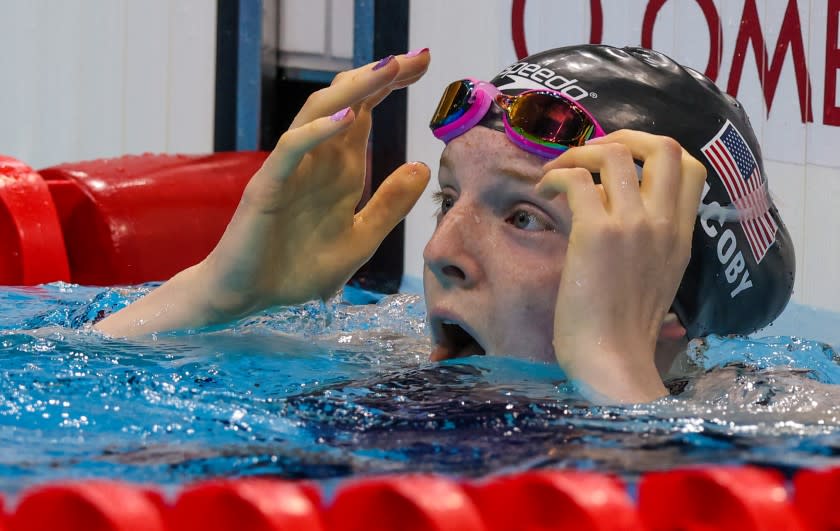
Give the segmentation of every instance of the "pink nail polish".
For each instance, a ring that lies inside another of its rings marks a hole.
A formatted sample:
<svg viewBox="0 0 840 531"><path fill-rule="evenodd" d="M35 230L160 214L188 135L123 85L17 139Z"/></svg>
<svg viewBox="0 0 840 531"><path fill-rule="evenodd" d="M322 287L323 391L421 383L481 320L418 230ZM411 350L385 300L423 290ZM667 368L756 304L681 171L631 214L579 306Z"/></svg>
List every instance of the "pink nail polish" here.
<svg viewBox="0 0 840 531"><path fill-rule="evenodd" d="M333 114L330 118L333 121L337 122L341 121L347 116L350 111L350 107L347 107Z"/></svg>
<svg viewBox="0 0 840 531"><path fill-rule="evenodd" d="M394 59L394 55L390 55L380 60L373 68L374 71L381 69L389 63Z"/></svg>
<svg viewBox="0 0 840 531"><path fill-rule="evenodd" d="M429 51L429 47L424 47L426 48L416 49L411 51L405 54L407 58L408 57L415 57L421 55L421 54Z"/></svg>

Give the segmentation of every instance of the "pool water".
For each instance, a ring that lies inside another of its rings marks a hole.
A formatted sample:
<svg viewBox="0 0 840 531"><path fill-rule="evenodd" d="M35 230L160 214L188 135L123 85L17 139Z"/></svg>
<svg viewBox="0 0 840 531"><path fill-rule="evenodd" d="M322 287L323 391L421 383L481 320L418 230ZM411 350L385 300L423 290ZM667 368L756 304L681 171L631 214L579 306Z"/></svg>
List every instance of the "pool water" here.
<svg viewBox="0 0 840 531"><path fill-rule="evenodd" d="M430 364L424 304L420 295L405 294L382 297L349 288L330 303L280 308L213 330L165 334L131 341L104 338L88 328L95 319L147 293L152 286L114 289L57 284L34 288L1 288L0 296L0 491L12 494L34 484L69 478L104 477L159 484L166 489L208 477L257 475L328 480L364 475L421 471L471 477L543 467L563 467L616 473L632 482L641 472L691 464L749 463L770 466L789 473L801 468L840 464L840 368L831 335L810 340L782 335L746 338L713 337L693 343L669 385L676 395L650 404L627 407L592 407L577 396L557 366L503 358L477 357ZM766 335L799 328L838 332L836 315L794 306Z"/></svg>

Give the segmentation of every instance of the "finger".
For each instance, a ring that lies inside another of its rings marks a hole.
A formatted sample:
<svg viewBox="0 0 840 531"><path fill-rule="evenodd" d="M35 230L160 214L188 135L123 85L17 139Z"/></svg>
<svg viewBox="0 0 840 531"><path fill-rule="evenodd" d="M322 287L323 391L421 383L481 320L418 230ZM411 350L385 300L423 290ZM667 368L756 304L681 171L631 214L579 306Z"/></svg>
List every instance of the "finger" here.
<svg viewBox="0 0 840 531"><path fill-rule="evenodd" d="M345 137L348 143L352 145L357 149L365 146L369 138L372 122L371 117L373 109L386 98L395 90L409 85L421 77L425 72L425 70L420 74L401 83L393 84L388 87L369 97L353 107L357 117L356 121L352 128L348 129Z"/></svg>
<svg viewBox="0 0 840 531"><path fill-rule="evenodd" d="M600 187L595 185L591 173L583 168L561 168L548 171L536 186L536 190L539 195L547 199L553 199L560 193L565 193L572 213L573 221L591 216L598 216L606 214L605 202L602 194L599 190Z"/></svg>
<svg viewBox="0 0 840 531"><path fill-rule="evenodd" d="M620 143L629 149L634 159L643 161L641 188L642 199L650 212L654 212L668 219L672 219L677 208L680 194L683 166L682 159L687 153L677 141L669 137L631 130L620 130L592 142L594 143L609 141Z"/></svg>
<svg viewBox="0 0 840 531"><path fill-rule="evenodd" d="M387 57L375 63L371 63L355 69L340 73L334 78L331 86L312 93L289 128L297 127L316 118L329 115L347 106L355 106L365 99L386 89L393 83L403 86L410 81L418 79L425 73L430 61L430 54L425 49L412 56L405 55Z"/></svg>
<svg viewBox="0 0 840 531"><path fill-rule="evenodd" d="M395 88L390 86L372 95L361 102L359 106L360 110L362 110L370 112L380 103L392 93Z"/></svg>
<svg viewBox="0 0 840 531"><path fill-rule="evenodd" d="M399 74L394 78L393 83L403 83L410 78L419 79L426 71L430 62L430 53L428 48L400 55L393 56L399 65ZM376 62L354 69L338 73L332 80L331 85L335 85L344 81L367 68L376 66Z"/></svg>
<svg viewBox="0 0 840 531"><path fill-rule="evenodd" d="M396 58L399 65L399 73L391 83L392 89L398 89L409 85L420 79L426 72L430 63L431 57L428 47L414 52L397 56Z"/></svg>
<svg viewBox="0 0 840 531"><path fill-rule="evenodd" d="M346 142L351 149L365 149L370 135L372 119L372 109L388 96L392 91L409 85L422 77L428 68L430 57L428 49L423 49L414 56L400 56L395 59L400 65L400 73L389 85L370 96L351 106L356 114L356 119L352 127L348 129L345 135Z"/></svg>
<svg viewBox="0 0 840 531"><path fill-rule="evenodd" d="M346 129L353 123L355 116L352 110L348 107L328 117L319 118L297 128L286 131L280 138L259 172L275 180L284 180L297 166L305 154L324 141Z"/></svg>
<svg viewBox="0 0 840 531"><path fill-rule="evenodd" d="M415 75L403 79L399 79L392 83L393 90L401 89L411 85L415 83L425 75L426 71L425 68L423 71Z"/></svg>
<svg viewBox="0 0 840 531"><path fill-rule="evenodd" d="M293 129L321 117L329 116L343 108L355 105L367 97L378 92L387 86L399 73L398 63L392 55L377 63L369 64L351 71L341 73L337 77L338 81L328 87L324 88L312 93L308 98L290 126Z"/></svg>
<svg viewBox="0 0 840 531"><path fill-rule="evenodd" d="M372 114L371 110L359 107L355 107L356 118L352 126L345 131L344 136L344 144L350 151L366 150L367 143L369 139L372 126Z"/></svg>
<svg viewBox="0 0 840 531"><path fill-rule="evenodd" d="M602 184L607 197L607 210L621 216L639 212L642 205L636 168L630 152L624 145L616 143L588 145L572 148L544 166L544 168L582 168L592 172L599 172Z"/></svg>
<svg viewBox="0 0 840 531"><path fill-rule="evenodd" d="M413 53L417 55L408 55L396 57L400 65L400 72L388 86L384 88L353 106L358 115L364 110L370 111L388 96L392 91L407 87L417 81L426 73L429 63L430 57L428 49L424 49Z"/></svg>
<svg viewBox="0 0 840 531"><path fill-rule="evenodd" d="M425 164L418 162L412 162L403 165L392 173L379 187L363 209L355 215L354 229L360 237L360 241L368 247L369 252L373 251L393 228L405 217L421 195L430 178L430 170Z"/></svg>
<svg viewBox="0 0 840 531"><path fill-rule="evenodd" d="M701 198L702 192L707 175L706 167L689 153L684 151L681 160L681 172L682 176L678 207L679 217L679 226L680 234L690 240L696 222L697 212Z"/></svg>

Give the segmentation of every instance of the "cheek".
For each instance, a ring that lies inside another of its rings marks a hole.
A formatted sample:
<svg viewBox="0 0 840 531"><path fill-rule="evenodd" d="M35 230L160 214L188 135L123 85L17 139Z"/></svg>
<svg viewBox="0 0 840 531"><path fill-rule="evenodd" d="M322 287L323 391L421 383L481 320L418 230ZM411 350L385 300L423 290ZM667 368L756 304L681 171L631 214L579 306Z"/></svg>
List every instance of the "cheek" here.
<svg viewBox="0 0 840 531"><path fill-rule="evenodd" d="M561 280L566 247L565 242L543 242L536 245L519 245L514 249L509 249L505 255L509 258L502 263L496 273L495 285L497 301L504 301L505 306L515 313L524 325L530 318L539 323L552 322L557 291Z"/></svg>
<svg viewBox="0 0 840 531"><path fill-rule="evenodd" d="M505 259L499 262L499 275L512 279L516 287L529 292L550 289L556 290L559 286L565 260L568 242L565 236L552 232L541 237L530 238L524 237L510 239L504 250L500 250Z"/></svg>
<svg viewBox="0 0 840 531"><path fill-rule="evenodd" d="M557 291L560 276L559 271L551 274L537 275L524 275L519 279L513 279L501 293L494 297L494 303L497 319L493 327L498 353L514 356L545 361L550 361L554 359L552 343L554 317Z"/></svg>

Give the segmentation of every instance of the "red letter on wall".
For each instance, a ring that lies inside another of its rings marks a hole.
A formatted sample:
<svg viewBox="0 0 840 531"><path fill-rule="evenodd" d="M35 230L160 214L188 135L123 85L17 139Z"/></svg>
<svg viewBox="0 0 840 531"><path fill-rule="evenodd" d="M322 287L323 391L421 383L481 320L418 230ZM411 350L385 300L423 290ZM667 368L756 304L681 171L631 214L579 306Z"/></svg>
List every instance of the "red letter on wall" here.
<svg viewBox="0 0 840 531"><path fill-rule="evenodd" d="M755 59L759 69L760 80L764 95L768 115L769 114L782 69L784 58L789 47L792 51L802 122L813 122L810 80L808 75L800 21L796 0L789 0L772 60L768 68L768 58L757 10L755 0L746 0L736 43L727 89L728 93L736 98L739 86L748 44L752 42Z"/></svg>
<svg viewBox="0 0 840 531"><path fill-rule="evenodd" d="M696 0L704 15L709 30L710 48L708 61L704 73L708 77L715 82L717 78L722 57L722 28L718 13L712 0ZM654 26L659 12L668 0L650 0L646 9L643 20L641 43L644 48L654 48L652 42Z"/></svg>
<svg viewBox="0 0 840 531"><path fill-rule="evenodd" d="M840 67L840 49L838 49L838 16L840 16L840 0L829 0L827 13L826 56L823 123L827 125L840 126L840 110L835 99L836 95L837 72Z"/></svg>
<svg viewBox="0 0 840 531"><path fill-rule="evenodd" d="M521 59L529 55L527 48L524 25L524 16L526 0L512 0L511 19L512 38L517 59ZM590 0L591 23L589 44L601 44L603 31L603 9L601 4L601 0Z"/></svg>

